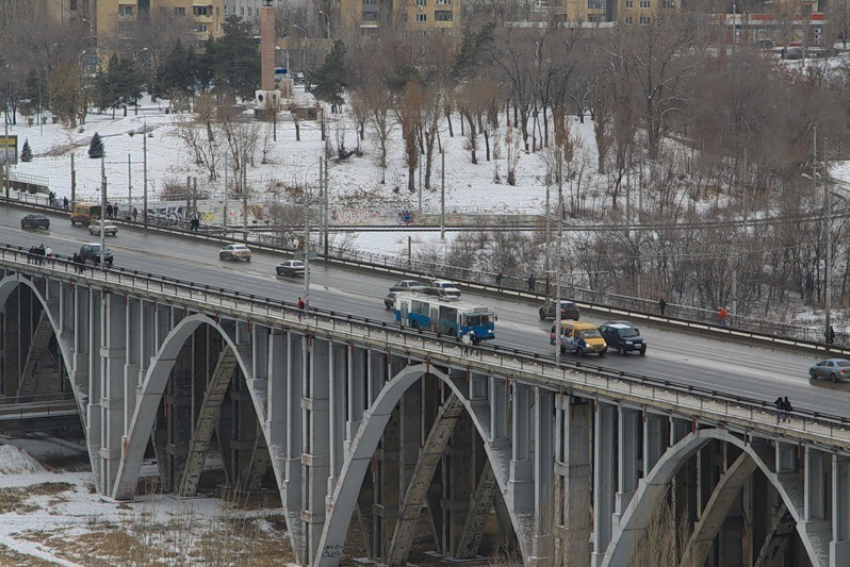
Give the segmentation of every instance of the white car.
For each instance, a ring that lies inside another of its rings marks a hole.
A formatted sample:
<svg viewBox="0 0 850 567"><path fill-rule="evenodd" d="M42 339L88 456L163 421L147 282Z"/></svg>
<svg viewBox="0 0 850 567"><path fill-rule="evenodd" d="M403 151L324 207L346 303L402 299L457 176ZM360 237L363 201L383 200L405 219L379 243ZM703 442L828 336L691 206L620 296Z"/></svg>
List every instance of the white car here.
<svg viewBox="0 0 850 567"><path fill-rule="evenodd" d="M425 293L429 295L435 295L440 297L449 296L460 297L461 292L455 283L447 280L432 280L425 289Z"/></svg>
<svg viewBox="0 0 850 567"><path fill-rule="evenodd" d="M98 219L91 222L88 227L88 231L93 235L99 235L101 232L101 222L103 225L103 229L106 235L111 236L117 236L118 228L115 224L108 220L102 221Z"/></svg>

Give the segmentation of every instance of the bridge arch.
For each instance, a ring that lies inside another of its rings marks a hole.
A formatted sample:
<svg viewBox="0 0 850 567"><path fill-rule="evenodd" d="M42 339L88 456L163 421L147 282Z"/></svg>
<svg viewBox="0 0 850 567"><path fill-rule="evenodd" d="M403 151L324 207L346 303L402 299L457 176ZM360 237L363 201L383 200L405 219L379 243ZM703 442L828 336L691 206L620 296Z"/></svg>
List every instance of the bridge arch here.
<svg viewBox="0 0 850 567"><path fill-rule="evenodd" d="M0 281L0 306L4 305L13 291L20 286L25 286L30 288L41 305L53 331L64 366L69 375L73 369L71 362L73 359L73 346L61 340L61 330L59 326L59 322L55 319L56 314L49 309L47 301L43 296L41 292L29 278L20 278L16 276L7 276ZM80 394L72 380L71 385L79 408L80 402Z"/></svg>
<svg viewBox="0 0 850 567"><path fill-rule="evenodd" d="M186 342L199 327L207 325L219 333L226 344L232 349L238 365L246 379L251 379L250 367L244 359L233 340L221 325L207 315L195 314L182 319L170 332L163 342L146 373L128 429L122 449L122 454L116 479L111 496L116 500L131 500L135 492L145 451L156 416L157 410L178 355Z"/></svg>
<svg viewBox="0 0 850 567"><path fill-rule="evenodd" d="M500 491L504 494L507 484L504 468L498 465L504 461L489 443L489 426L482 423L481 416L474 411L466 397L446 373L426 363L420 363L403 369L386 383L362 421L349 449L350 453L344 463L327 509L327 515L316 556L310 564L324 567L334 567L340 564L342 547L365 474L393 411L407 390L426 374L432 375L448 386L462 402L478 433L484 441L484 446ZM509 508L510 520L519 541L524 561L528 559L527 541L531 536L529 528L519 521L514 512Z"/></svg>
<svg viewBox="0 0 850 567"><path fill-rule="evenodd" d="M650 517L663 497L667 487L678 470L694 453L713 440L718 440L736 446L754 462L777 491L796 523L797 532L812 565L821 565L817 547L804 528L802 513L797 506L804 501L799 489L781 481L762 456L752 445L725 430L715 429L704 429L688 435L672 447L668 449L647 477L641 484L623 515L620 524L616 526L602 563L602 567L610 567L629 564L632 542L646 530Z"/></svg>

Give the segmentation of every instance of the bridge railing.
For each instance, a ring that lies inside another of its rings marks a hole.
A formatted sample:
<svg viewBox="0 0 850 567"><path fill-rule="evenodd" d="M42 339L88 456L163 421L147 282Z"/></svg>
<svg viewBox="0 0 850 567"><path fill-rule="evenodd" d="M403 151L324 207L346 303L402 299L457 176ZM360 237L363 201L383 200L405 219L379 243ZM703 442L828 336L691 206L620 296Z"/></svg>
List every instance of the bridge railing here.
<svg viewBox="0 0 850 567"><path fill-rule="evenodd" d="M581 392L585 396L600 396L672 412L686 418L700 416L739 427L744 430L762 429L780 435L809 439L841 446L850 452L850 419L804 410L792 412L793 421L779 425L776 412L769 401L740 396L709 388L686 385L577 361L563 360L559 366L549 357L532 352L492 345L480 345L469 350L458 342L364 318L321 309L311 309L306 314L290 302L241 293L223 288L172 279L152 274L117 268L76 273L73 265L64 258L57 258L44 264L27 265L28 252L20 248L7 246L0 249L0 265L12 270L47 275L57 275L86 284L102 285L169 304L182 305L201 313L253 320L278 328L293 328L308 334L318 334L403 354L424 360L441 360L504 378L507 387L511 381L520 378L529 383L543 384L557 390Z"/></svg>

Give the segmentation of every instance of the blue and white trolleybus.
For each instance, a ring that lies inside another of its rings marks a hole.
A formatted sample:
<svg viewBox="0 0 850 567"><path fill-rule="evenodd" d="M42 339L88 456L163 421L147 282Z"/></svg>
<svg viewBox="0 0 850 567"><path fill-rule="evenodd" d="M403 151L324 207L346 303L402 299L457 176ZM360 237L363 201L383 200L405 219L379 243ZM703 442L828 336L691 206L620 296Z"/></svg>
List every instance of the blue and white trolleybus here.
<svg viewBox="0 0 850 567"><path fill-rule="evenodd" d="M494 325L496 317L491 308L461 300L453 296L436 297L415 293L397 293L395 299L395 316L401 327L433 332L439 335L448 335L459 339L471 331L475 332L475 342L492 339L495 335Z"/></svg>

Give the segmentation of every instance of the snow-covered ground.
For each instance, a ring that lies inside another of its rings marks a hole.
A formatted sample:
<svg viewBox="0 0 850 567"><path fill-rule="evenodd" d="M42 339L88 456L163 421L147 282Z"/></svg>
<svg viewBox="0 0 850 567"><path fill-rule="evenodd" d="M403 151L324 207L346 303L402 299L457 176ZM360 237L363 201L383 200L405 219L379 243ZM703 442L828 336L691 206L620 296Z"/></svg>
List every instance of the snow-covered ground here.
<svg viewBox="0 0 850 567"><path fill-rule="evenodd" d="M8 133L18 135L20 149L27 140L34 155L32 162L14 165L13 174L35 176L46 180L59 199L71 196L71 163L73 154L78 200L100 202L101 160L88 158L88 148L95 131L102 137L106 149L105 168L110 202L125 203L131 196L136 207L142 209L144 141L141 133L147 126L147 170L149 203L153 203L166 184L185 185L187 176L197 177L199 191L207 191L221 203L224 197L224 163L220 162L217 181L210 181L208 171L195 163L193 153L176 134L175 119L167 101L142 99L138 113L129 108L126 118L119 110L113 120L112 113L89 114L84 125L72 130L59 124L29 125L22 116ZM541 214L545 208L545 152L533 153L518 152L516 186L508 186L504 127L490 140L497 158L486 162L483 136L478 137L478 164L473 166L459 119L454 118L454 138L444 124L439 138L445 150L445 199L447 212L494 214L517 213ZM419 211L419 190L411 195L398 126L391 135L386 183L382 185L375 138L367 125L362 157L355 155L344 161L329 159L329 191L331 207L355 221L378 217L398 220L400 211ZM246 175L258 202L273 199L265 190L274 185L318 187L319 163L324 147L318 121L301 121L301 141L296 141L294 122L283 113L277 125L277 141L272 141L273 124L264 121L254 160ZM400 253L407 247L398 234L367 233L348 246L394 254ZM342 143L349 151L358 145L353 121L341 115L329 116L328 135L334 150ZM422 190L422 211L436 213L440 211L442 167L439 155L435 157L430 190ZM574 134L581 140L578 159L591 171L595 154L591 123L574 121ZM241 202L232 200L228 211L232 224L241 225ZM307 104L311 97L298 90L295 95Z"/></svg>
<svg viewBox="0 0 850 567"><path fill-rule="evenodd" d="M0 565L63 565L67 566L116 565L236 565L241 564L282 565L291 555L280 508L265 509L255 502L242 501L238 497L179 499L153 491L130 504L105 500L96 494L93 478L82 449L52 438L12 439L0 436ZM41 465L38 461L58 463L54 466Z"/></svg>

